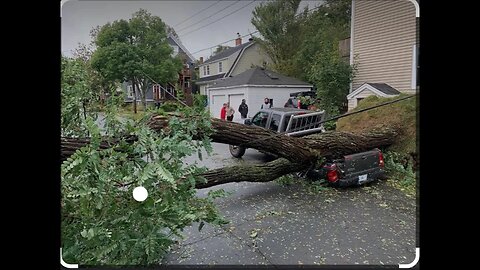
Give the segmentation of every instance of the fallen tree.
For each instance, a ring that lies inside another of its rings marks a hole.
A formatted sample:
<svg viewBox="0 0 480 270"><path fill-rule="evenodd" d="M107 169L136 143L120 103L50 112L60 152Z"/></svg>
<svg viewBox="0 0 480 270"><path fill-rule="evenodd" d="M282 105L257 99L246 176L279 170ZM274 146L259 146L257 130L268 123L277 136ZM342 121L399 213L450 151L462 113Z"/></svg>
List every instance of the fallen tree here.
<svg viewBox="0 0 480 270"><path fill-rule="evenodd" d="M209 135L212 142L243 146L274 154L280 158L264 164L234 166L211 170L201 175L206 179L206 183L197 183L195 188L205 188L225 183L246 181L253 182L268 182L286 174L305 170L316 163L318 159L325 157L330 158L369 150L378 147L384 147L393 143L397 133L394 128L380 128L360 134L332 131L301 137L292 137L285 135L281 135L266 129L215 119L211 120L213 133ZM61 156L63 161L77 150L91 141L87 138L70 138L62 137L61 142ZM159 132L163 130L168 132L168 116L152 116L148 123L149 127ZM106 149L115 145L120 139L109 138L103 140L100 144L100 149ZM137 139L133 136L129 136L126 141L131 143ZM199 132L195 139L199 139L204 136Z"/></svg>

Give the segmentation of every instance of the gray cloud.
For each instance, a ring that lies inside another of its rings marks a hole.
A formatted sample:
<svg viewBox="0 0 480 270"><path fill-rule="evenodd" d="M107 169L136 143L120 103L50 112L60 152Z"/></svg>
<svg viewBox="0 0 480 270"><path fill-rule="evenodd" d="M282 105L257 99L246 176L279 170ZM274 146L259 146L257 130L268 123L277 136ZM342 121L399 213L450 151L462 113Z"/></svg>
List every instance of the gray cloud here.
<svg viewBox="0 0 480 270"><path fill-rule="evenodd" d="M71 51L77 47L79 43L89 44L90 40L89 32L94 27L121 19L129 19L133 13L141 8L145 9L153 15L159 16L167 25L174 26L217 1L142 1L126 0L122 1L70 0L63 5L62 10L61 30L62 54L70 56ZM183 31L178 31L182 43L192 53L236 37L238 31L242 36L257 30L250 22L253 9L263 1L258 1L235 13L215 23L185 36L181 35L207 24L247 4L249 1L240 1L234 5L202 22ZM175 30L186 27L231 4L236 1L226 1L222 1L175 28ZM197 59L202 56L206 59L210 56L211 50L205 50L194 55ZM312 7L319 1L302 1L301 7L308 5ZM233 46L235 42L231 41L228 45Z"/></svg>

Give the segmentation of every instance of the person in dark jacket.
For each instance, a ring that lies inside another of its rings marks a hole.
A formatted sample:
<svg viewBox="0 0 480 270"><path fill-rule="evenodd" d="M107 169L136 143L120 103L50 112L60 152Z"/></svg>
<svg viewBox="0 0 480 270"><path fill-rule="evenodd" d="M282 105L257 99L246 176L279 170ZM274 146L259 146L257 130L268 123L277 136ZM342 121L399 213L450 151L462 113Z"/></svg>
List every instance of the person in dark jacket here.
<svg viewBox="0 0 480 270"><path fill-rule="evenodd" d="M244 99L242 99L242 103L239 106L238 111L240 112L241 116L242 119L247 118L248 110L248 105L246 104L246 100Z"/></svg>
<svg viewBox="0 0 480 270"><path fill-rule="evenodd" d="M289 98L291 99L288 99L284 106L284 107L289 108L295 108L295 106L293 102L293 99Z"/></svg>

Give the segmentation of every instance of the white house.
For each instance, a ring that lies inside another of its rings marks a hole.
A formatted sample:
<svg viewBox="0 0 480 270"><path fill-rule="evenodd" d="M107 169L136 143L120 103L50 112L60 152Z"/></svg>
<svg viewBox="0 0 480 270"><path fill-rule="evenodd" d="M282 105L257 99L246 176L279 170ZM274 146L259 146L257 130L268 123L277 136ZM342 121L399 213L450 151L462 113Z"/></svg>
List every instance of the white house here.
<svg viewBox="0 0 480 270"><path fill-rule="evenodd" d="M382 97L394 97L402 93L387 84L383 83L365 83L360 86L354 91L347 95L347 99L349 102L349 108L355 108L358 104L359 101L369 96L374 95Z"/></svg>
<svg viewBox="0 0 480 270"><path fill-rule="evenodd" d="M382 91L385 87L381 86L377 87L373 85L387 84L389 88L396 89L392 92L413 94L419 91L419 30L418 17L419 13L418 0L376 1L370 1L352 0L350 50L350 64L357 64L357 71L352 83L348 100L348 110L355 108L360 100L368 95L389 96L395 95L389 90Z"/></svg>
<svg viewBox="0 0 480 270"><path fill-rule="evenodd" d="M209 88L210 112L213 118L220 118L220 113L223 103L230 102L230 104L235 110L234 121L238 121L241 117L238 108L244 98L249 108L248 117L252 117L260 110L266 96L273 101L273 107L283 107L286 102L290 97L290 93L305 91L309 91L314 87L311 84L267 70L261 67L256 67L248 70L235 76L218 80Z"/></svg>
<svg viewBox="0 0 480 270"><path fill-rule="evenodd" d="M200 58L199 71L199 79L197 79L195 83L200 87L200 94L209 96L209 88L219 79L237 75L255 66L264 66L271 61L270 57L263 51L259 45L250 38L247 42L242 44L242 39L239 35L235 41L235 46L227 49L217 54L212 56L203 63L203 58Z"/></svg>

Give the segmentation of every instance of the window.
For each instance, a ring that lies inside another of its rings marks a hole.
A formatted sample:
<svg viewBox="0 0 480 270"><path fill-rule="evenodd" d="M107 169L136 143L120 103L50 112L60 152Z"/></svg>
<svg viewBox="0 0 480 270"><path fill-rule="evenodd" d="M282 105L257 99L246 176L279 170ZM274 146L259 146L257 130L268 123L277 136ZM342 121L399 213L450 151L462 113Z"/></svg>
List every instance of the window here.
<svg viewBox="0 0 480 270"><path fill-rule="evenodd" d="M270 127L268 128L274 131L278 131L279 126L280 124L281 116L277 114L273 114L271 120Z"/></svg>
<svg viewBox="0 0 480 270"><path fill-rule="evenodd" d="M204 66L203 69L203 74L205 77L206 73L206 66Z"/></svg>
<svg viewBox="0 0 480 270"><path fill-rule="evenodd" d="M207 65L207 75L210 75L210 72L209 65Z"/></svg>
<svg viewBox="0 0 480 270"><path fill-rule="evenodd" d="M223 70L223 68L222 64L223 66L222 62L219 62L218 65L218 69L220 74Z"/></svg>
<svg viewBox="0 0 480 270"><path fill-rule="evenodd" d="M253 117L252 122L252 123L257 126L264 127L265 129L267 122L269 113L265 112L259 112Z"/></svg>
<svg viewBox="0 0 480 270"><path fill-rule="evenodd" d="M128 98L132 98L134 97L133 94L133 90L132 85L128 85L127 88L127 96Z"/></svg>

